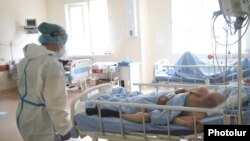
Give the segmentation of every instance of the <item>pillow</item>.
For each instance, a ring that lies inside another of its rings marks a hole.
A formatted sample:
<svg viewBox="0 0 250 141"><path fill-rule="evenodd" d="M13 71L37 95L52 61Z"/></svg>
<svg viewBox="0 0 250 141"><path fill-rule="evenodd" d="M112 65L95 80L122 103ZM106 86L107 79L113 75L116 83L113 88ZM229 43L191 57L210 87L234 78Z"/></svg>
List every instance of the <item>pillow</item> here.
<svg viewBox="0 0 250 141"><path fill-rule="evenodd" d="M216 107L214 108L217 109L222 109L220 108L227 110L234 110L236 109L237 111L238 105L238 87L236 86L225 86L227 87L222 87L217 91L225 95L226 99L223 103ZM250 95L249 97L250 93L248 95L249 89L250 88L243 88L242 93L242 106L247 106L249 103ZM208 116L210 116L216 113L207 113Z"/></svg>
<svg viewBox="0 0 250 141"><path fill-rule="evenodd" d="M238 95L230 95L223 103L216 107L219 108L220 108L232 110L238 108ZM247 99L246 99L247 97L245 93L243 91L242 96L242 103L243 103L242 105L244 106Z"/></svg>
<svg viewBox="0 0 250 141"><path fill-rule="evenodd" d="M231 85L227 86L225 88L225 86L221 89L220 89L217 91L225 95L226 97L226 101L224 102L224 106L226 104L225 103L230 102L228 103L232 103L232 100L231 99L236 99L235 103L236 102L238 102L238 86L235 85L231 86L233 85L229 86ZM250 93L250 89L248 87L244 87L243 85L242 92L242 102L243 104L241 105L245 106L249 104ZM235 110L238 106L238 103L236 103L234 107L230 107L230 106L228 107L226 106L224 107L230 109L234 108ZM230 99L228 99L229 97ZM226 105L228 105L227 103Z"/></svg>

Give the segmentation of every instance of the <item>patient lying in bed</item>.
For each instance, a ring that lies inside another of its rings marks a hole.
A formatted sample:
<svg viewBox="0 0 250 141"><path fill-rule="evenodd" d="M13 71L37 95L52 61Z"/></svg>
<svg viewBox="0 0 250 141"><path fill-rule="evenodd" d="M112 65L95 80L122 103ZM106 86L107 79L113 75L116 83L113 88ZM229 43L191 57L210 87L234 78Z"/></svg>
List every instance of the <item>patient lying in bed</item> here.
<svg viewBox="0 0 250 141"><path fill-rule="evenodd" d="M181 95L185 96L186 94L184 105L182 106L188 107L209 108L213 108L217 106L222 103L225 99L224 95L217 92L213 91L209 93L207 89L203 87L199 87L191 90L185 90L184 92L182 89L180 94L177 92L181 97ZM145 122L164 124L168 121L162 121L162 116L166 115L166 113L164 112L159 112L159 114L156 114L152 115L153 111L152 113L148 113L138 112L139 113L131 114L124 114L123 113L122 118L127 120L139 123L143 123L143 118L144 116ZM184 112L178 111L174 111L176 115L175 115L173 119L171 120L171 114L170 117L170 121L175 124L181 125L189 127L194 128L194 117L193 112L189 112L183 111ZM168 105L168 102L172 102L167 97L163 97L159 100L162 101L158 104L164 105ZM203 119L207 116L206 113L196 113L197 122L198 121ZM197 123L197 131L202 130L203 126L203 125L198 122Z"/></svg>
<svg viewBox="0 0 250 141"><path fill-rule="evenodd" d="M208 88L201 87L197 87L199 88L189 89L180 89L176 91L175 92L175 96L172 98L168 96L174 94L168 94L160 97L156 100L151 100L146 99L149 97L144 98L144 97L135 98L125 102L135 103L148 104L168 105L171 106L180 106L195 107L212 108L218 105L222 102L224 101L224 96L221 94L214 92L209 92ZM122 117L122 118L126 120L131 121L138 123L142 123L143 121L143 116L145 120L145 122L150 123L157 125L166 125L168 116L167 118L165 111L161 110L153 109L155 110L145 110L145 113L140 112L140 110L131 112L124 112L123 110ZM171 111L169 121L175 124L186 126L193 128L194 124L193 117L193 112L192 112ZM101 112L102 117L120 117L120 115L118 111L107 109L102 109ZM98 112L97 108L87 108L85 112L89 115L96 115L99 113ZM196 116L197 116L197 120L200 120L206 117L206 113L197 113ZM197 128L198 130L202 128L201 124L197 123Z"/></svg>

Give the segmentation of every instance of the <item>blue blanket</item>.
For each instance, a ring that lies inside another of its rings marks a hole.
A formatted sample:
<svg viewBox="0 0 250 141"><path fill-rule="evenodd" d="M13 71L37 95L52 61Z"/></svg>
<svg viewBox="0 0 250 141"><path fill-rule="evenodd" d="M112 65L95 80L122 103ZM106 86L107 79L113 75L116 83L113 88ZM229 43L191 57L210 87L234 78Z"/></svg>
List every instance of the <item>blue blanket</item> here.
<svg viewBox="0 0 250 141"><path fill-rule="evenodd" d="M130 92L125 89L121 87L117 87L119 88L114 88L111 93L111 94L101 96L96 99L101 101L122 102L130 103L149 104L158 104L159 98L166 94L167 94L167 92L163 92L159 93L154 92L150 94L143 94L139 92ZM152 109L145 109L145 112L150 113L151 117L151 123L154 125L165 125L167 121L167 115L165 111L164 110ZM167 102L166 105L171 106L184 106L187 94L179 94ZM122 107L122 113L133 114L141 111L141 109L139 108L126 107ZM101 109L106 109L116 111L120 110L116 106L112 105L103 105L102 104ZM181 111L170 111L170 122L176 117L181 114ZM86 104L86 108L94 108L97 106L96 105L92 103L87 101Z"/></svg>

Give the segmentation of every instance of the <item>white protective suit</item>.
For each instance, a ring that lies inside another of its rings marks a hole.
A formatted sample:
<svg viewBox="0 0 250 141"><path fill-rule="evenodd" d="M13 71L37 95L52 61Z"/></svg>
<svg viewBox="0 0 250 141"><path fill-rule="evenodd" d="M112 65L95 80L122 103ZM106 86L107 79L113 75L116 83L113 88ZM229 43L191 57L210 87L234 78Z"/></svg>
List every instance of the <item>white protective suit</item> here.
<svg viewBox="0 0 250 141"><path fill-rule="evenodd" d="M68 113L66 111L66 98L67 94L65 89L64 72L62 65L57 59L55 52L48 50L45 46L40 46L33 44L25 46L24 50L25 58L21 60L17 67L18 73L18 88L21 95L19 105L17 111L17 124L22 137L24 141L59 141L59 135L65 135L71 128L71 123L68 117Z"/></svg>

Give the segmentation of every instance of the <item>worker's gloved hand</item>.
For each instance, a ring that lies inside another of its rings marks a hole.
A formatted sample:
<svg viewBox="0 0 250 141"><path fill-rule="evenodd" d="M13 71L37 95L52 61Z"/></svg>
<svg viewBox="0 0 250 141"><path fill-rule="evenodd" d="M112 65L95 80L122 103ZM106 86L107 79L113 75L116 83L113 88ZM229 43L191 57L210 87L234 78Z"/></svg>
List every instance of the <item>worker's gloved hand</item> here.
<svg viewBox="0 0 250 141"><path fill-rule="evenodd" d="M68 132L68 133L64 135L60 135L60 139L61 137L60 141L62 141L69 140L71 137L71 131Z"/></svg>

